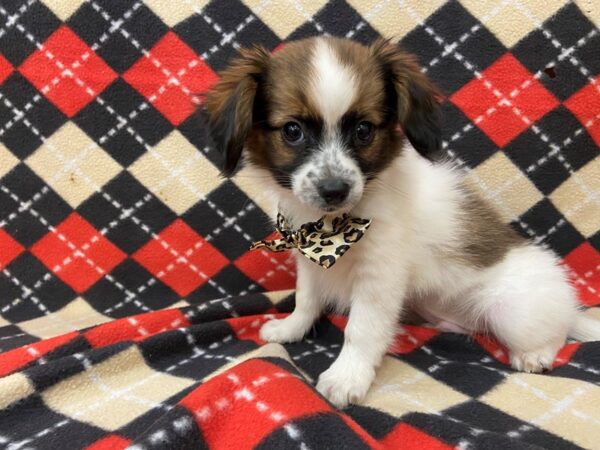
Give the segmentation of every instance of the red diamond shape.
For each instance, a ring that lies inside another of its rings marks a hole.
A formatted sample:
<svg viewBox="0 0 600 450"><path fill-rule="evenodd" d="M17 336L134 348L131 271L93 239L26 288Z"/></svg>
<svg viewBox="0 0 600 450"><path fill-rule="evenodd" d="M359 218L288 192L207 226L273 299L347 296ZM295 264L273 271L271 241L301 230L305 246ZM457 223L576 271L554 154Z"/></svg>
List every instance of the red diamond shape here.
<svg viewBox="0 0 600 450"><path fill-rule="evenodd" d="M194 231L181 219L177 219L160 233L157 239L151 240L134 254L133 258L155 276L160 279L182 297L186 296L198 287L206 283L208 279L220 271L229 261L213 246Z"/></svg>
<svg viewBox="0 0 600 450"><path fill-rule="evenodd" d="M594 140L600 147L600 76L595 79L595 83L590 83L572 95L569 99L564 102L565 105L587 129L588 132Z"/></svg>
<svg viewBox="0 0 600 450"><path fill-rule="evenodd" d="M25 249L7 233L2 229L0 229L0 270L4 268Z"/></svg>
<svg viewBox="0 0 600 450"><path fill-rule="evenodd" d="M211 379L192 391L180 401L179 405L194 413L195 419L205 441L211 443L211 448L218 449L254 448L277 428L288 422L293 422L309 416L334 414L332 407L305 382L270 361L259 359L251 359L237 365L232 369ZM223 400L228 407L223 408L218 407Z"/></svg>
<svg viewBox="0 0 600 450"><path fill-rule="evenodd" d="M31 247L31 252L41 261L58 277L79 293L83 292L109 272L127 256L107 239L96 231L89 223L76 213L73 213L57 227L55 232L50 232Z"/></svg>
<svg viewBox="0 0 600 450"><path fill-rule="evenodd" d="M13 68L9 61L7 60L0 54L0 84L12 73L13 69Z"/></svg>
<svg viewBox="0 0 600 450"><path fill-rule="evenodd" d="M4 377L21 369L33 361L37 360L51 351L71 341L80 334L75 331L73 332L42 340L32 344L27 345L0 353L0 377Z"/></svg>
<svg viewBox="0 0 600 450"><path fill-rule="evenodd" d="M195 52L179 39L173 32L169 32L151 49L148 55L141 58L122 77L145 97L169 120L175 125L178 125L194 112L197 106L194 102L195 95L205 92L217 81L218 77L204 62L199 59Z"/></svg>
<svg viewBox="0 0 600 450"><path fill-rule="evenodd" d="M450 450L457 447L448 445L434 437L419 429L405 423L400 423L380 441L383 449L411 450L420 450L424 449L431 450Z"/></svg>
<svg viewBox="0 0 600 450"><path fill-rule="evenodd" d="M499 59L482 73L482 78L475 78L449 98L456 105L484 132L501 148L529 127L525 120L533 123L555 107L558 103L557 99L545 89L517 59L512 54L508 53ZM510 100L512 106L501 102L501 97ZM512 98L510 94L516 89L520 90L518 94ZM493 94L496 89L502 94L500 98ZM528 79L531 85L521 88ZM517 115L513 108L520 110L521 116ZM489 113L489 108L495 108L495 112ZM491 88L486 87L486 82L491 83ZM476 120L483 116L483 120Z"/></svg>
<svg viewBox="0 0 600 450"><path fill-rule="evenodd" d="M84 335L88 342L95 348L105 347L120 342L131 340L143 340L153 335L165 331L190 325L187 319L178 309L167 309L169 310L155 311L148 313L115 320L104 324L99 325L85 332Z"/></svg>
<svg viewBox="0 0 600 450"><path fill-rule="evenodd" d="M278 253L265 250L253 250L247 252L235 261L234 264L238 269L251 279L262 286L269 291L292 289L295 287L295 276L290 271L293 267L293 263L289 262L290 256L289 252L284 252ZM279 237L276 232L265 239L275 239Z"/></svg>
<svg viewBox="0 0 600 450"><path fill-rule="evenodd" d="M402 325L403 330L397 334L394 342L388 351L389 353L396 354L404 354L409 353L422 346L439 334L439 331L433 328L404 325Z"/></svg>
<svg viewBox="0 0 600 450"><path fill-rule="evenodd" d="M20 66L19 70L24 76L68 117L72 117L104 90L107 85L117 77L114 71L99 57L72 31L66 26L62 26L48 38L43 47L35 52Z"/></svg>
<svg viewBox="0 0 600 450"><path fill-rule="evenodd" d="M114 434L109 434L90 445L84 450L123 450L127 448L131 443L131 441L118 435Z"/></svg>
<svg viewBox="0 0 600 450"><path fill-rule="evenodd" d="M590 243L585 242L570 253L564 258L564 262L578 275L574 279L574 284L578 291L580 300L587 305L600 305L600 253Z"/></svg>

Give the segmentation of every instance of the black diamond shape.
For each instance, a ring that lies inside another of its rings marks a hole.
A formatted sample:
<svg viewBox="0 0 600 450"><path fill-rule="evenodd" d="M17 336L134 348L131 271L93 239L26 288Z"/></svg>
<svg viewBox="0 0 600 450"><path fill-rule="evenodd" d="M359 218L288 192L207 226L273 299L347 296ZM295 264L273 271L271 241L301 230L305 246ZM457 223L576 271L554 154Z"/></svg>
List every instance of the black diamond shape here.
<svg viewBox="0 0 600 450"><path fill-rule="evenodd" d="M458 2L448 2L428 18L423 26L419 26L412 31L402 40L402 44L407 50L416 54L427 71L426 73L440 86L445 94L450 95L464 85L474 77L473 71L464 67L467 61L480 71L484 70L506 52L506 47ZM427 32L426 28L445 41L440 43L436 42L435 36ZM455 50L446 54L446 47L456 43ZM461 61L456 58L458 53L465 58ZM464 39L465 32L471 33L468 38ZM474 32L473 27L479 27Z"/></svg>
<svg viewBox="0 0 600 450"><path fill-rule="evenodd" d="M369 407L357 405L351 405L344 409L344 413L350 416L355 421L372 435L375 439L380 440L386 436L398 423L398 419L382 411Z"/></svg>
<svg viewBox="0 0 600 450"><path fill-rule="evenodd" d="M549 375L564 378L570 378L593 383L597 382L598 378L597 372L594 372L596 367L595 363L599 359L597 355L600 348L600 344L597 342L587 342L577 349L577 350L568 363L552 369Z"/></svg>
<svg viewBox="0 0 600 450"><path fill-rule="evenodd" d="M598 35L586 41L582 48L577 49L559 61L558 57L564 51L575 45L579 39L585 36L596 28L581 12L575 4L570 3L548 19L544 24L543 29L548 31L552 34L551 38L546 37L542 29L535 30L522 40L514 47L513 52L523 65L533 73L544 70L550 62L554 62L555 77L551 78L546 74L542 74L539 81L548 89L560 99L564 100L588 83L588 77L580 72L581 64L591 72L589 76L593 76L600 72L600 59L597 55L600 44L600 36ZM563 46L557 48L552 42L553 37ZM579 64L575 65L571 62L570 57L576 58Z"/></svg>
<svg viewBox="0 0 600 450"><path fill-rule="evenodd" d="M194 385L179 392L174 396L167 400L167 404L175 406L166 413L163 408L155 408L145 413L119 430L119 435L130 436L135 440L129 446L144 448L171 447L169 448L188 449L209 450L208 444L203 437L202 432L196 424L193 413L182 406L175 404L191 391L199 386ZM161 438L157 440L156 430L164 430ZM142 434L139 430L145 430Z"/></svg>
<svg viewBox="0 0 600 450"><path fill-rule="evenodd" d="M203 284L187 296L187 300L193 304L200 304L207 300L222 298L235 295L246 290L255 283L240 271L233 264L225 266L218 274L212 276L210 281ZM250 292L255 293L265 291L262 287L258 286Z"/></svg>
<svg viewBox="0 0 600 450"><path fill-rule="evenodd" d="M540 448L505 435L493 433L477 433L466 423L450 420L443 415L419 413L408 413L402 417L402 421L411 426L423 431L439 440L448 444L453 448L467 444L469 448L486 449L536 450Z"/></svg>
<svg viewBox="0 0 600 450"><path fill-rule="evenodd" d="M129 173L124 171L112 180L103 188L103 192L95 194L78 207L78 212L98 230L108 229L105 235L108 239L127 253L132 254L152 238L151 232L158 233L176 218L175 214L154 196ZM114 220L118 221L115 226ZM116 201L119 206L115 205Z"/></svg>
<svg viewBox="0 0 600 450"><path fill-rule="evenodd" d="M448 142L448 148L445 150L452 152L451 157L459 158L470 168L474 168L491 157L491 156L498 151L498 147L475 125L464 115L460 109L456 107L450 102L444 102L442 109L443 124L442 128L443 132L443 140Z"/></svg>
<svg viewBox="0 0 600 450"><path fill-rule="evenodd" d="M15 66L19 65L31 54L37 49L36 43L43 43L61 24L60 20L41 2L28 2L9 1L2 2L5 13L0 16L0 20L5 33L0 39L0 53ZM27 38L26 33L31 33L33 40ZM26 8L23 13L22 8ZM16 16L17 20L12 19Z"/></svg>
<svg viewBox="0 0 600 450"><path fill-rule="evenodd" d="M236 314L241 317L261 314L272 308L272 304L265 295L260 293L256 294L252 294L207 300L203 299L196 300L188 296L187 301L194 306L180 308L182 312L191 323L196 324L218 321L230 318Z"/></svg>
<svg viewBox="0 0 600 450"><path fill-rule="evenodd" d="M241 2L237 0L220 0L209 3L200 14L196 14L175 26L174 30L182 40L198 53L213 70L219 71L224 69L231 58L237 55L237 51L233 46L234 41L244 48L254 44L259 44L270 50L276 47L280 42L279 38L265 25Z"/></svg>
<svg viewBox="0 0 600 450"><path fill-rule="evenodd" d="M145 152L147 146L153 146L169 133L173 127L154 107L124 81L119 79L105 90L102 96L104 100L117 114L111 113L103 106L96 102L92 102L73 119L88 135L98 143L117 161L126 168ZM138 141L138 135L143 141ZM125 119L125 123L121 118Z"/></svg>
<svg viewBox="0 0 600 450"><path fill-rule="evenodd" d="M242 47L249 47L255 44L259 44L271 51L277 47L281 42L278 36L272 32L270 28L263 23L257 16L253 16L253 20L244 25L238 32L236 27L235 41ZM226 68L232 58L237 57L238 51L233 45L224 45L222 50L214 54L207 62L215 71L220 71Z"/></svg>
<svg viewBox="0 0 600 450"><path fill-rule="evenodd" d="M476 343L466 336L452 333L443 333L427 342L428 353L419 348L407 354L399 355L398 357L447 385L469 396L478 396L487 392L502 381L504 377L498 370L510 370L509 366L500 363L492 359L490 355ZM477 383L472 382L477 379Z"/></svg>
<svg viewBox="0 0 600 450"><path fill-rule="evenodd" d="M10 264L8 272L0 275L0 290L4 299L10 299L0 309L0 314L12 322L19 322L43 316L60 309L70 302L76 296L75 292L60 280L52 275L49 280L40 285L39 289L35 288L36 283L48 274L48 269L30 253L26 252L21 255ZM10 273L10 279L6 276Z"/></svg>
<svg viewBox="0 0 600 450"><path fill-rule="evenodd" d="M122 12L110 13L110 18L105 18L102 11L96 11L91 4L86 3L69 19L68 24L98 55L118 73L122 73L134 64L143 55L142 50L148 50L168 31L168 27L144 5L133 3L135 10L130 6ZM115 23L122 20L122 25L115 29ZM106 7L114 6L109 2ZM106 34L107 38L99 41ZM133 40L137 43L137 47L133 44Z"/></svg>
<svg viewBox="0 0 600 450"><path fill-rule="evenodd" d="M538 123L539 128L549 137L551 141L561 147L560 154L575 171L581 168L598 155L598 148L588 133L581 133L576 136L574 131L581 128L581 124L564 106L560 106L542 118Z"/></svg>
<svg viewBox="0 0 600 450"><path fill-rule="evenodd" d="M298 441L292 438L288 432L282 427L278 427L259 442L255 448L258 450L273 450L285 448L297 448L346 449L366 450L373 447L368 446L359 436L339 415L332 413L323 413L294 420L290 422L300 432L303 445L299 445Z"/></svg>
<svg viewBox="0 0 600 450"><path fill-rule="evenodd" d="M1 341L0 346L0 352L4 352L30 344L39 341L39 338L28 334L24 332L16 325L5 325L0 328L0 337ZM4 305L10 299L5 299L0 296L0 300ZM3 316L2 318L6 320Z"/></svg>
<svg viewBox="0 0 600 450"><path fill-rule="evenodd" d="M70 448L85 448L97 440L106 436L106 431L87 423L78 421L58 413L46 406L41 397L36 393L24 399L14 403L10 407L0 411L0 434L11 442L16 443L27 439L30 446L44 450L56 449L57 442L67 443ZM52 439L45 439L41 437L31 439L42 431L52 427ZM60 422L65 422L61 427L55 427ZM27 420L22 419L27 416Z"/></svg>
<svg viewBox="0 0 600 450"><path fill-rule="evenodd" d="M248 199L231 181L226 180L208 195L205 200L201 200L184 215L187 223L197 231L204 236L214 231L216 227L221 227L224 221L234 216L247 205ZM212 216L207 222L203 223L203 218Z"/></svg>
<svg viewBox="0 0 600 450"><path fill-rule="evenodd" d="M168 373L177 376L181 376L199 380L228 363L234 358L256 348L258 344L249 340L230 339L224 343L221 341L234 333L228 322L221 321L195 325L186 329L193 338L194 345L190 344L187 335L179 330L170 331L151 336L139 344L140 348L145 357L147 364L157 370L164 371L173 364L177 366ZM192 357L195 353L194 346L206 351L205 356ZM189 362L181 365L182 360L192 358ZM210 349L210 346L215 343L219 343L218 347Z"/></svg>
<svg viewBox="0 0 600 450"><path fill-rule="evenodd" d="M561 214L555 207L550 200L546 198L539 202L524 214L520 217L520 222L527 226L527 230L517 223L513 225L524 237L532 238L529 233L532 232L539 236L546 236L543 242L547 244L556 252L563 257L583 243L585 239Z"/></svg>
<svg viewBox="0 0 600 450"><path fill-rule="evenodd" d="M243 235L232 227L223 227L211 235L210 243L229 259L232 260L236 259L248 251L251 243L243 237Z"/></svg>
<svg viewBox="0 0 600 450"><path fill-rule="evenodd" d="M272 307L272 304L269 300L266 295L259 293L254 293L233 297L228 299L229 303L239 316L249 316L264 313Z"/></svg>
<svg viewBox="0 0 600 450"><path fill-rule="evenodd" d="M576 364L581 364L582 367L587 368L592 368L597 369L600 365L600 342L586 342L588 343L583 343L571 358L571 361ZM597 374L570 366L561 366L559 369L570 367L575 370L580 372L576 378L592 382L597 382L598 379ZM573 375L572 371L569 376Z"/></svg>
<svg viewBox="0 0 600 450"><path fill-rule="evenodd" d="M120 18L137 3L136 0L123 0L116 2L109 0L95 0L95 4L98 5L99 9L103 11L114 18Z"/></svg>
<svg viewBox="0 0 600 450"><path fill-rule="evenodd" d="M311 342L304 340L296 343L286 344L285 348L292 358L296 357L294 364L316 381L320 374L330 367L336 356L338 355L344 341L344 335L342 331L325 317L314 324L307 337ZM321 351L297 358L307 351L313 351L316 349L315 345L319 345L327 348L327 352ZM333 344L338 344L338 347L332 347ZM333 354L333 358L325 353Z"/></svg>
<svg viewBox="0 0 600 450"><path fill-rule="evenodd" d="M62 222L72 210L65 202L34 173L25 164L20 164L2 179L0 186L0 221L6 220L5 230L14 238L27 247L33 244L49 232L49 226L55 226ZM30 202L28 209L23 206ZM16 216L11 217L14 212Z"/></svg>
<svg viewBox="0 0 600 450"><path fill-rule="evenodd" d="M194 14L175 26L173 30L179 37L199 55L208 56L206 63L208 63L213 53L220 51L219 44L222 38L221 34L216 31L212 25L208 23L206 19L201 14ZM213 51L209 50L214 47Z"/></svg>
<svg viewBox="0 0 600 450"><path fill-rule="evenodd" d="M285 41L290 41L328 33L335 36L345 37L352 31L352 39L356 40L365 44L373 42L379 35L345 0L332 0L327 4L313 16L313 21L307 21L293 32L289 36ZM362 27L357 31L358 24ZM317 24L321 29L317 28Z"/></svg>
<svg viewBox="0 0 600 450"><path fill-rule="evenodd" d="M42 143L44 138L49 137L68 119L56 108L21 75L17 72L13 72L0 88L0 94L3 98L0 102L0 140L18 157L23 160L36 150Z"/></svg>
<svg viewBox="0 0 600 450"><path fill-rule="evenodd" d="M566 109L560 107L538 122L540 132L536 133L530 128L507 145L504 150L509 157L545 195L550 194L569 177L568 162L574 167L580 167L594 157L592 153L595 146L589 137L583 133L576 137L576 142L557 152L549 143L561 146L572 130L581 126ZM567 158L568 163L564 163L559 160L560 155ZM542 133L548 138L549 142L543 142ZM579 146L580 141L583 146L580 150ZM572 128L567 127L572 124ZM569 158L573 159L572 163Z"/></svg>
<svg viewBox="0 0 600 450"><path fill-rule="evenodd" d="M85 293L86 300L96 310L110 317L119 318L165 308L176 302L179 298L174 292L133 260L127 259L110 273L112 281L104 277Z"/></svg>
<svg viewBox="0 0 600 450"><path fill-rule="evenodd" d="M47 353L44 357L48 360L52 361L61 360L59 364L35 364L28 368L26 372L28 377L35 387L37 392L41 392L46 389L56 384L73 375L84 372L86 369L82 360L73 356L77 352L86 352L86 358L94 365L102 362L131 346L131 342L121 342L117 343L90 351L91 345L82 335L78 335L71 340Z"/></svg>
<svg viewBox="0 0 600 450"><path fill-rule="evenodd" d="M198 149L202 151L209 160L220 170L223 166L223 155L215 149L208 133L208 127L203 109L199 108L182 123L179 125L178 129L186 138L191 143Z"/></svg>
<svg viewBox="0 0 600 450"><path fill-rule="evenodd" d="M476 400L472 400L451 408L445 411L445 415L452 417L477 428L504 435L512 431L520 431L520 435L519 440L528 443L539 446L539 448L550 449L580 449L577 446L555 435L540 429L529 423L524 422L499 410L480 402ZM519 430L527 424L527 431Z"/></svg>
<svg viewBox="0 0 600 450"><path fill-rule="evenodd" d="M193 229L203 236L231 260L236 259L246 252L252 242L262 239L273 231L270 219L240 191L233 183L227 181L209 195L206 200L202 200L184 214L184 219ZM209 203L215 206L225 217L221 216Z"/></svg>
<svg viewBox="0 0 600 450"><path fill-rule="evenodd" d="M589 238L589 241L592 246L598 251L600 252L600 229L599 231Z"/></svg>

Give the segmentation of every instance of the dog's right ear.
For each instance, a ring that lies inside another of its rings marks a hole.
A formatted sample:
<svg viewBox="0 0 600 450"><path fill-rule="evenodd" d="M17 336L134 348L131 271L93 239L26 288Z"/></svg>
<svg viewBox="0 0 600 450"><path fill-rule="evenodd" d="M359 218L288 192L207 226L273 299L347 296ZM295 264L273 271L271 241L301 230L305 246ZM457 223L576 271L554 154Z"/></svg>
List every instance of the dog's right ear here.
<svg viewBox="0 0 600 450"><path fill-rule="evenodd" d="M207 93L204 103L211 138L218 151L224 155L222 173L227 176L233 174L239 162L245 142L252 127L254 102L258 87L263 80L267 69L270 56L266 49L258 46L249 49L242 49L239 56L220 74L220 81Z"/></svg>

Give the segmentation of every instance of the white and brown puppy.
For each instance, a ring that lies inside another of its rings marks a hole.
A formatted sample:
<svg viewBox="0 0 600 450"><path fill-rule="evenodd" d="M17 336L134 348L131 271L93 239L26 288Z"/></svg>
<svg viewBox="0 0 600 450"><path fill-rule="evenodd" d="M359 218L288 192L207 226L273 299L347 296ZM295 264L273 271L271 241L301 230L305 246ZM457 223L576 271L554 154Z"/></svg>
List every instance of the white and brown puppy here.
<svg viewBox="0 0 600 450"><path fill-rule="evenodd" d="M537 372L549 367L568 335L581 340L600 339L600 325L578 313L576 296L554 254L527 241L502 222L496 212L473 192L450 163L434 164L428 160L440 147L439 109L435 91L412 57L384 39L368 47L347 40L320 37L294 42L272 56L260 48L242 51L207 97L205 105L214 141L225 157L224 174L232 174L242 157L262 188L270 190L294 228L328 213L348 212L353 216L372 219L372 226L361 241L328 271L301 256L298 260L296 308L288 318L267 322L259 333L264 340L283 343L301 340L327 305L350 312L340 357L318 379L317 389L339 407L362 399L375 377L375 371L397 331L403 310L412 309L444 329L469 332L491 332L508 347L513 368Z"/></svg>

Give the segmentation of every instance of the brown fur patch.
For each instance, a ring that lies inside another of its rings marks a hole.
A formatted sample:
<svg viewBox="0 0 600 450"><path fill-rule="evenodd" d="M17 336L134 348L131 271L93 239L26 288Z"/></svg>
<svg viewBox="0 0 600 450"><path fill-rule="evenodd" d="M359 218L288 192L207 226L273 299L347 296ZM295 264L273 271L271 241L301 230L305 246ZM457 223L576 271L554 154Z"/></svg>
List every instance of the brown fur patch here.
<svg viewBox="0 0 600 450"><path fill-rule="evenodd" d="M503 222L499 214L488 202L481 198L467 182L462 182L461 189L465 195L462 207L464 215L462 219L463 232L461 238L462 246L456 250L455 257L473 267L482 268L489 267L501 261L509 250L525 243L527 241L507 224Z"/></svg>
<svg viewBox="0 0 600 450"><path fill-rule="evenodd" d="M311 69L309 63L314 45L309 41L291 42L281 51L272 56L257 101L262 103L266 110L264 123L256 122L248 138L248 153L252 162L262 167L277 171L292 164L296 157L295 151L285 144L281 136L280 130L287 122L300 118L314 117L315 113L306 94Z"/></svg>

